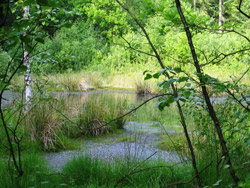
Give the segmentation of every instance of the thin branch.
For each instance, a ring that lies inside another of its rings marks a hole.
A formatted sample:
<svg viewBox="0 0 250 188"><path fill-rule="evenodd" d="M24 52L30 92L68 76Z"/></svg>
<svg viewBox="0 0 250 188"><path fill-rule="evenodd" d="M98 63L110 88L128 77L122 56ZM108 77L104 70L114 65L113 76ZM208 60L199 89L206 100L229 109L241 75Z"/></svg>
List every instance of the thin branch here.
<svg viewBox="0 0 250 188"><path fill-rule="evenodd" d="M227 88L227 93L231 96L232 96L233 99L241 106L246 110L249 112L250 112L250 110L247 105L246 107L241 101L242 100L240 100L228 89Z"/></svg>
<svg viewBox="0 0 250 188"><path fill-rule="evenodd" d="M141 29L143 33L144 33L147 40L152 49L155 54L156 57L162 68L166 68L165 67L162 61L158 52L152 42L147 32L143 26L131 11L126 7L118 0L114 0L132 17L132 18Z"/></svg>
<svg viewBox="0 0 250 188"><path fill-rule="evenodd" d="M191 25L194 27L205 30L214 31L219 33L216 34L224 34L219 31L221 31L229 33L234 33L242 37L248 41L249 43L250 41L250 39L246 36L239 32L233 29L217 29L204 27L196 25Z"/></svg>
<svg viewBox="0 0 250 188"><path fill-rule="evenodd" d="M157 57L155 55L142 51L137 49L133 47L132 47L131 43L126 40L122 35L121 38L129 45L127 46L121 44L117 44L119 45L126 48L131 49L137 52L148 55L148 56Z"/></svg>
<svg viewBox="0 0 250 188"><path fill-rule="evenodd" d="M248 68L237 81L235 84L237 85L249 71L250 69L250 67L248 67Z"/></svg>
<svg viewBox="0 0 250 188"><path fill-rule="evenodd" d="M211 64L217 64L219 63L229 56L230 56L240 53L248 51L250 51L250 48L245 48L247 49L244 49L232 52L227 54L221 53L210 61L206 63L200 65L200 67L201 67ZM222 56L223 56L222 58L215 62L215 60L216 60L221 57Z"/></svg>
<svg viewBox="0 0 250 188"><path fill-rule="evenodd" d="M243 11L242 10L241 8L243 0L240 0L239 5L240 6L236 7L240 12L242 14L249 19L250 19L250 16L248 15Z"/></svg>
<svg viewBox="0 0 250 188"><path fill-rule="evenodd" d="M191 186L195 188L200 188L190 183L191 182L195 179L197 175L196 175L194 176L187 182L179 182L168 185L167 188L173 187L177 185L182 185L186 184ZM201 170L200 171L198 174L199 174L199 175L203 172L209 167L212 165L213 161L210 162L210 163Z"/></svg>

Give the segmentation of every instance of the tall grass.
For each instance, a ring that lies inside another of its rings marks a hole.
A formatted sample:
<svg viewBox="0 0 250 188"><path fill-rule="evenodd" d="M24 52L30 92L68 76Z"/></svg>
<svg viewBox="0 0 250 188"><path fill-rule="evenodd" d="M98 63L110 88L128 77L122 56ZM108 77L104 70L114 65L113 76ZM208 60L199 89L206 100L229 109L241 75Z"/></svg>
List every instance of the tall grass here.
<svg viewBox="0 0 250 188"><path fill-rule="evenodd" d="M170 164L165 162L148 160L140 163L137 161L129 160L129 165L126 159L109 162L92 158L87 156L85 157L76 158L72 161L68 162L61 172L54 172L47 167L45 161L43 160L36 154L31 153L23 155L24 175L21 177L16 177L16 172L11 170L14 168L8 166L5 161L0 161L0 186L6 188L29 187L49 188L54 187L126 187L130 188L135 187L141 187L139 188L150 187L155 188L166 187L171 184L177 184L173 187L188 188L192 186L190 184L194 185L197 183L193 180L193 172L191 164ZM201 173L201 177L204 187L219 187L224 188L232 186L232 182L227 173L226 169L222 169L221 177L217 176L214 170L215 163L210 163L209 159L207 160L199 161L199 169L204 169ZM189 184L185 184L185 182L191 183Z"/></svg>
<svg viewBox="0 0 250 188"><path fill-rule="evenodd" d="M60 119L58 114L55 109L54 109L50 107L54 106L58 108L59 105L57 101L53 100L48 101L44 100L39 101L39 99L38 98L38 103L34 105L27 115L27 117L25 121L27 130L31 133L30 134L31 140L35 140L39 141L42 145L43 148L48 151L54 151L60 149L65 149L64 145L60 137L58 136L60 131L61 125Z"/></svg>
<svg viewBox="0 0 250 188"><path fill-rule="evenodd" d="M127 107L126 101L120 100L115 100L109 97L103 98L93 95L92 97L96 97L94 101L91 97L82 98L84 100L79 103L79 98L70 98L59 96L55 98L48 98L49 100L34 99L34 105L27 115L25 122L31 140L38 140L45 151L55 151L72 148L72 146L69 146L72 138L77 138L90 135L91 136L96 136L107 133L114 132L119 129L122 129L125 123L125 117L112 122L108 124L107 123L112 120L123 114Z"/></svg>
<svg viewBox="0 0 250 188"><path fill-rule="evenodd" d="M112 122L108 124L106 123L124 114L127 107L126 101L117 100L117 101L111 98L102 98L98 97L94 100L88 100L80 107L78 115L79 129L83 130L82 134L89 134L93 136L95 136L106 133L112 132L118 129L122 129L125 123L125 117Z"/></svg>

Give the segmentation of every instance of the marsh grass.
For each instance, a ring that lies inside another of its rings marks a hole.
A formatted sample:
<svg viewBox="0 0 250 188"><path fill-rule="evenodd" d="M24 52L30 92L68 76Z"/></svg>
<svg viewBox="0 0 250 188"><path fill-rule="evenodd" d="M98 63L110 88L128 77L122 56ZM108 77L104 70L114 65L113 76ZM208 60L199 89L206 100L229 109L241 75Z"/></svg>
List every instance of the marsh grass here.
<svg viewBox="0 0 250 188"><path fill-rule="evenodd" d="M79 126L79 127L83 134L89 134L93 136L97 136L98 135L107 133L112 132L118 129L122 129L125 123L125 117L112 122L106 125L105 124L110 121L120 116L125 113L125 111L127 108L127 103L128 102L119 100L117 101L111 98L107 98L104 100L101 98L97 98L94 100L88 100L80 107L78 116Z"/></svg>
<svg viewBox="0 0 250 188"><path fill-rule="evenodd" d="M45 150L50 151L54 151L58 149L65 149L63 142L59 136L61 129L60 131L60 126L59 117L57 113L54 109L51 108L51 105L55 106L58 105L57 101L53 100L48 101L44 100L42 100L36 99L39 101L32 108L27 115L27 117L25 121L26 127L27 129L30 133L31 140L35 140L39 141L44 149Z"/></svg>
<svg viewBox="0 0 250 188"><path fill-rule="evenodd" d="M109 97L104 98L94 95L91 97L83 96L80 103L78 97L69 97L57 96L53 98L49 97L45 98L41 97L33 100L34 105L33 105L24 122L30 139L39 142L45 151L58 151L68 149L79 149L79 139L77 138L92 136L97 136L115 132L123 128L125 121L125 117L112 122L106 125L105 124L123 114L127 107L127 101L116 99ZM95 97L94 101L92 97Z"/></svg>

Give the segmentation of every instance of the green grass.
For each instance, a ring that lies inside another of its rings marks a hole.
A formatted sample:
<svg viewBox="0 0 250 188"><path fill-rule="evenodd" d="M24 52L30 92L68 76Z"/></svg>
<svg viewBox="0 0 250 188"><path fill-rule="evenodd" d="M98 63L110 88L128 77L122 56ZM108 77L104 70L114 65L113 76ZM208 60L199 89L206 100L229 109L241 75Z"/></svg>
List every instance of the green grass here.
<svg viewBox="0 0 250 188"><path fill-rule="evenodd" d="M31 154L23 154L22 157L23 166L24 174L22 177L18 177L15 170L14 170L12 166L9 169L6 163L6 162L1 161L0 164L0 183L1 187L7 188L28 187L39 187L43 188L48 187L52 187L56 185L57 184L55 181L51 181L52 178L50 177L49 170L46 165L45 161L41 159L39 155L34 153L29 153Z"/></svg>
<svg viewBox="0 0 250 188"><path fill-rule="evenodd" d="M8 170L6 162L0 160L0 183L1 187L9 188L26 187L36 187L40 188L61 187L114 187L115 185L118 187L150 187L157 188L162 187L179 182L187 182L193 178L193 172L191 164L171 164L161 161L147 161L138 163L138 161L128 160L124 159L111 162L95 159L91 159L89 156L76 158L72 161L68 162L61 172L55 172L47 167L45 160L38 155L33 153L28 154L24 154L23 159L24 175L21 177L17 177L15 172L12 167ZM232 182L226 169L221 169L221 176L217 177L214 163L208 164L210 163L209 159L201 161L198 161L198 165L199 169L206 169L201 174L201 178L204 186L213 187L221 187L222 188L231 187ZM191 186L183 184L176 187L187 188ZM195 179L189 183L196 184ZM219 181L218 186L214 185ZM240 176L243 178L247 175Z"/></svg>

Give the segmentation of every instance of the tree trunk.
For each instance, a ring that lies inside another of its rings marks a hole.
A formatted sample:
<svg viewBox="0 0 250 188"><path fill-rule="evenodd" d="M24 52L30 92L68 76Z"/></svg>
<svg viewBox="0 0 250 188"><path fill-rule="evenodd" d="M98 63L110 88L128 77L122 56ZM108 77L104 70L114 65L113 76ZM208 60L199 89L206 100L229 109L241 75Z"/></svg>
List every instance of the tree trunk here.
<svg viewBox="0 0 250 188"><path fill-rule="evenodd" d="M175 0L177 9L184 27L187 37L190 49L192 54L194 65L196 69L197 73L199 73L200 74L199 79L203 95L205 99L205 101L207 105L209 114L214 124L220 143L222 150L223 156L225 156L227 163L229 166L229 171L231 176L236 184L238 184L239 180L240 179L236 176L235 171L232 166L232 164L230 158L228 149L226 145L226 142L223 135L219 120L216 115L216 113L209 97L205 83L202 77L202 73L201 70L196 53L194 45L193 46L192 36L187 22L182 11L180 2L179 0Z"/></svg>
<svg viewBox="0 0 250 188"><path fill-rule="evenodd" d="M24 45L23 56L23 63L27 68L27 70L24 77L25 91L25 103L26 105L30 103L30 100L32 96L31 85L31 74L30 63L29 52L26 50L25 45L26 44L22 44ZM24 19L29 19L29 14L30 8L29 6L25 6L24 9ZM26 33L24 33L24 36L26 36Z"/></svg>

